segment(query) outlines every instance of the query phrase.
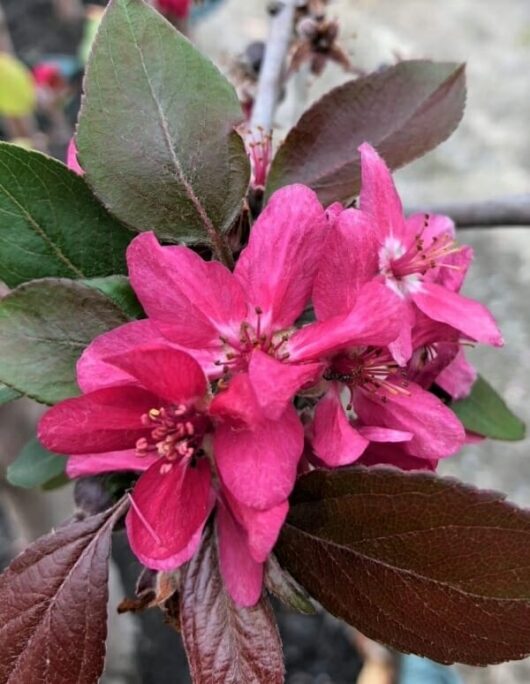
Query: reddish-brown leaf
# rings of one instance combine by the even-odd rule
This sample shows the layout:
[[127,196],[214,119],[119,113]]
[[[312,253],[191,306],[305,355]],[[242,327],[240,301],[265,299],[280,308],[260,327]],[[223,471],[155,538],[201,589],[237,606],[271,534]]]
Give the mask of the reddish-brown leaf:
[[481,665],[522,658],[530,654],[530,512],[506,503],[498,493],[477,490],[456,481],[418,473],[403,473],[396,470],[352,468],[333,472],[317,471],[301,478],[294,495],[290,517],[275,551],[280,562],[328,610],[352,624],[367,636],[406,652],[412,652],[445,663],[458,662]]
[[446,139],[456,128],[463,114],[466,93],[464,65],[411,60],[347,83],[334,89],[306,111],[288,135],[274,158],[267,185],[267,195],[287,184],[298,182],[311,186],[325,205],[338,201],[348,202],[358,194],[360,187],[360,167],[358,146],[366,141],[375,146],[391,168],[397,168],[428,152]]
[[210,534],[183,573],[181,592],[181,629],[194,684],[281,684],[284,680],[284,669],[281,643],[274,615],[267,599],[263,598],[253,608],[243,608],[236,606],[225,590],[219,570],[215,540]]
[[29,684],[35,682],[50,684],[95,684],[101,675],[104,663],[107,618],[106,614],[108,566],[112,528],[125,509],[127,505],[122,502],[109,511],[63,527],[38,540],[13,561],[0,578],[0,684]]

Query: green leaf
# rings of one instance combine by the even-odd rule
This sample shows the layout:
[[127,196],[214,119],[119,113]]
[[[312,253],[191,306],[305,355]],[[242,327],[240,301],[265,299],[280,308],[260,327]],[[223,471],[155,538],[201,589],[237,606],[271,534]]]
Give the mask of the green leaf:
[[0,278],[11,288],[29,280],[46,277],[88,278],[126,272],[125,251],[134,234],[107,213],[93,195],[83,179],[67,169],[63,164],[42,154],[5,143],[0,143]]
[[114,301],[130,319],[135,319],[144,318],[145,314],[141,305],[137,298],[135,293],[130,284],[129,279],[125,276],[116,275],[103,278],[96,278],[83,281],[85,284],[98,290]]
[[242,140],[233,128],[242,121],[242,112],[235,90],[213,64],[201,54],[157,12],[140,0],[111,0],[101,23],[89,61],[85,83],[85,96],[81,112],[77,136],[80,162],[94,191],[112,213],[137,230],[154,230],[161,238],[173,241],[220,243],[222,233],[228,230],[240,210],[249,181],[249,163]]
[[53,404],[65,398],[79,394],[75,371],[76,362],[84,349],[95,337],[126,322],[128,318],[114,303],[99,291],[75,281],[56,279],[43,279],[21,285],[0,302],[0,381],[40,402]]
[[504,501],[502,495],[424,473],[405,473],[393,469],[371,468],[351,468],[332,471],[315,471],[300,478],[291,501],[290,513],[275,551],[280,563],[323,607],[351,624],[368,637],[383,642],[402,652],[412,652],[444,663],[459,662],[481,666],[526,657],[530,652],[530,511],[518,508]]
[[462,422],[466,429],[477,434],[497,440],[514,441],[525,439],[526,429],[525,424],[516,416],[510,410],[502,398],[489,384],[485,379],[479,376],[475,383],[469,396],[464,399],[451,404],[451,408]]
[[331,91],[304,113],[299,121],[290,132],[275,156],[269,175],[266,191],[267,196],[280,187],[297,182],[304,183],[315,190],[324,206],[336,201],[350,202],[358,193],[360,188],[360,158],[357,147],[365,141],[375,146],[391,168],[397,168],[428,152],[447,138],[456,128],[463,114],[466,93],[464,65],[414,60],[401,62],[394,66],[347,83]]
[[10,387],[0,383],[0,406],[8,403],[12,401],[21,397],[22,395],[18,392]]
[[53,478],[41,486],[41,489],[46,492],[55,490],[63,487],[71,483],[71,479],[67,476],[66,472],[64,472],[54,478]]
[[35,437],[27,443],[15,460],[7,467],[7,479],[12,485],[24,488],[33,488],[45,485],[55,479],[64,474],[66,460],[64,456],[57,455],[45,449]]

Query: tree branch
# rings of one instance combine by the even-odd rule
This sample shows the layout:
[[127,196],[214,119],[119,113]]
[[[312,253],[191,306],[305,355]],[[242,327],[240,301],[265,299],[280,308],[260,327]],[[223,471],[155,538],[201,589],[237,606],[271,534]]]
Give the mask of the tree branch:
[[251,129],[262,128],[268,133],[272,130],[275,113],[280,97],[285,69],[285,63],[292,36],[296,4],[296,0],[280,0],[278,8],[270,23],[269,35],[266,46],[264,58],[258,82],[257,94],[253,108],[251,120]]
[[415,207],[407,208],[407,214],[426,212],[447,215],[453,219],[458,228],[462,229],[495,227],[500,226],[530,226],[530,195],[524,195],[510,196],[487,201],[475,202],[450,203],[431,206],[424,205]]

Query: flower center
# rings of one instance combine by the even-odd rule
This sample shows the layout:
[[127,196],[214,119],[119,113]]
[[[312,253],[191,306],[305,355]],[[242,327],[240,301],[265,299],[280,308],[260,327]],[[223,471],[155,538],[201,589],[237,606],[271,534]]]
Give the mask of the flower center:
[[238,340],[229,340],[224,337],[220,338],[224,348],[222,357],[215,361],[215,365],[222,367],[224,375],[246,370],[252,352],[258,349],[280,360],[288,359],[289,354],[285,349],[285,345],[290,336],[290,332],[265,333],[262,324],[263,311],[259,307],[255,307],[256,321],[254,325],[246,321],[241,324]]
[[440,267],[458,270],[458,265],[444,263],[444,259],[451,254],[461,251],[462,247],[458,245],[449,232],[433,237],[427,245],[423,235],[429,224],[430,216],[426,214],[423,228],[415,237],[413,244],[407,250],[402,242],[392,236],[388,238],[379,253],[379,264],[381,273],[388,279],[392,280],[402,293],[416,291],[424,275],[430,270]]
[[161,472],[168,472],[171,468],[173,463],[184,460],[192,462],[203,454],[202,447],[203,438],[210,429],[210,422],[209,418],[192,407],[178,405],[152,409],[141,417],[142,423],[147,427],[152,428],[149,438],[143,437],[136,442],[136,451],[138,456],[144,456],[151,452],[156,451],[160,457],[165,459],[165,463],[162,467]]
[[324,378],[329,381],[338,381],[344,383],[349,388],[351,395],[357,388],[373,394],[380,392],[385,400],[388,394],[408,394],[406,388],[408,384],[402,376],[402,371],[387,350],[376,348],[366,348],[353,350],[339,355],[333,359],[332,364],[324,374]]

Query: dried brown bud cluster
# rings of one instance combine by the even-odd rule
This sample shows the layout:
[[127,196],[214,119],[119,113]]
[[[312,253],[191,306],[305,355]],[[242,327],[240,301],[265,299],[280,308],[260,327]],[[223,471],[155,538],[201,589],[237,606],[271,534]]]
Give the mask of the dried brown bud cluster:
[[328,61],[333,61],[339,64],[347,71],[356,72],[347,53],[338,43],[339,25],[337,19],[328,19],[327,12],[328,0],[301,0],[298,6],[295,25],[296,39],[293,48],[289,72],[291,73],[299,70],[304,63],[309,63],[311,73],[317,76],[321,75]]

